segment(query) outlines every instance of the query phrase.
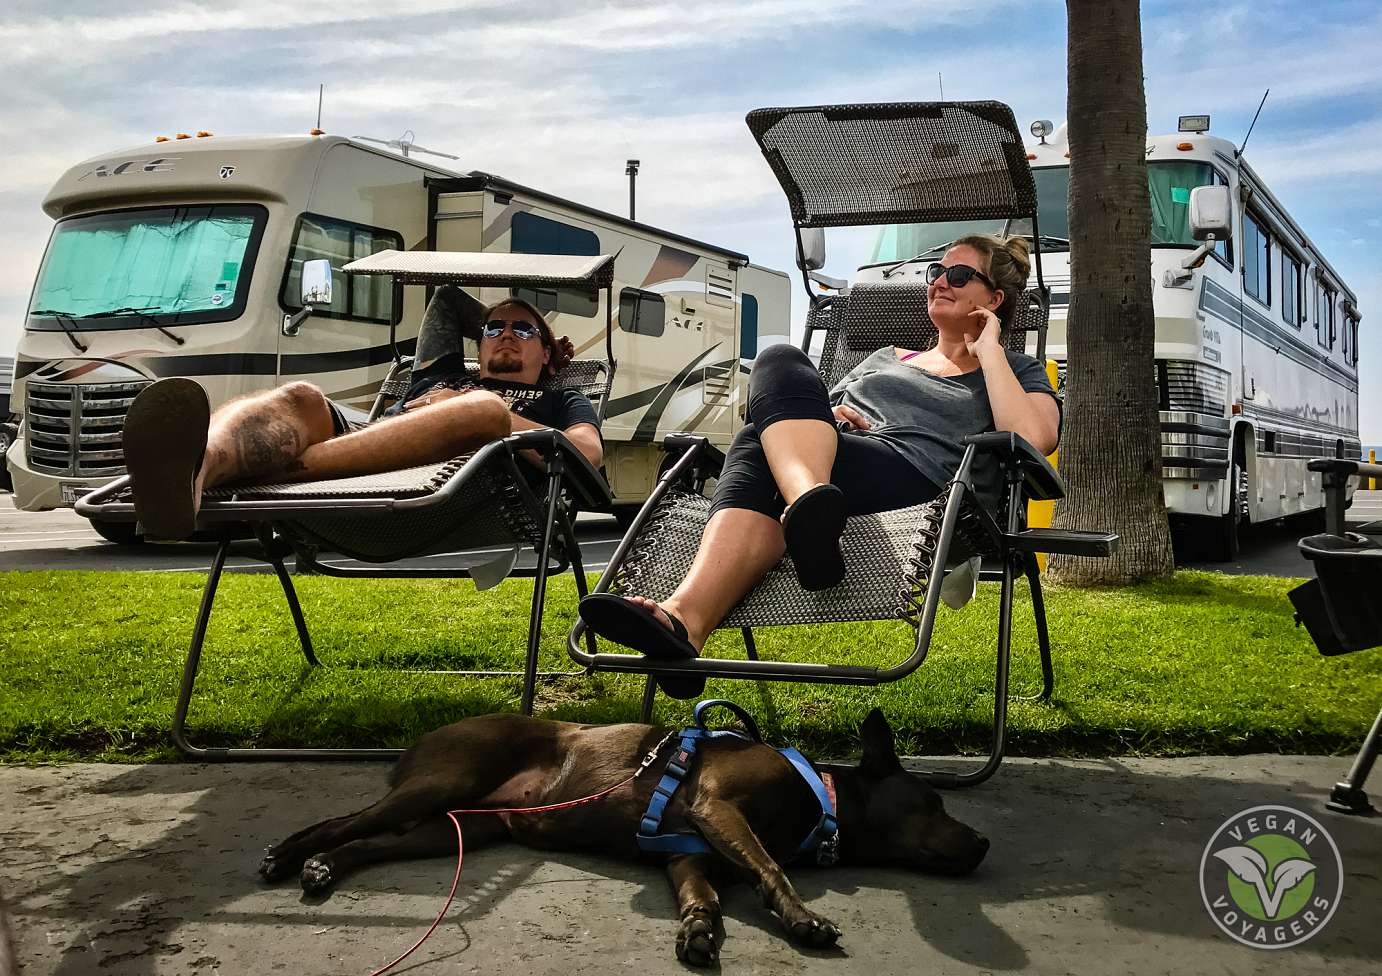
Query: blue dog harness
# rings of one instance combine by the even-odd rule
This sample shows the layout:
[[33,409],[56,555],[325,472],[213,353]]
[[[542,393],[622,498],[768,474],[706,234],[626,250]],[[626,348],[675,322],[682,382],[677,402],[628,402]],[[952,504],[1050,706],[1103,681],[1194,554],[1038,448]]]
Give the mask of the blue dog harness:
[[[645,853],[690,854],[711,852],[711,846],[696,832],[659,833],[666,808],[688,774],[700,743],[705,740],[731,736],[755,742],[762,742],[755,721],[737,706],[726,700],[707,700],[696,704],[694,711],[696,725],[683,730],[661,778],[654,788],[636,838],[639,848]],[[821,815],[816,825],[794,854],[793,859],[811,855],[819,866],[833,865],[838,858],[838,824],[829,789],[809,761],[796,749],[788,747],[776,750],[788,760],[811,788],[821,808]],[[704,712],[713,707],[723,707],[734,713],[743,723],[749,735],[729,730],[710,731],[705,728]]]

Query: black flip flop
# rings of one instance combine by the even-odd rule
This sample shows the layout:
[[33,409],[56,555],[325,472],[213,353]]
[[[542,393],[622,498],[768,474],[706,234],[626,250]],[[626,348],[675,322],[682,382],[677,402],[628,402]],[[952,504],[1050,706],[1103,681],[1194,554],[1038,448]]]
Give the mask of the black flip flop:
[[837,585],[845,578],[846,568],[840,544],[846,521],[846,505],[843,493],[836,485],[817,485],[802,495],[787,509],[783,519],[783,527],[787,550],[800,584],[806,591],[821,591]]
[[[689,642],[684,624],[676,616],[667,613],[673,628],[668,628],[649,610],[623,597],[608,593],[590,594],[579,602],[579,614],[590,629],[599,636],[638,651],[651,658],[670,661],[693,659],[699,656],[697,649]],[[703,692],[706,678],[702,675],[656,675],[657,684],[671,697],[682,699],[694,698]]]
[[200,384],[186,378],[165,378],[152,383],[136,396],[127,413],[122,439],[126,467],[131,479],[136,516],[147,541],[174,541],[189,538],[195,530],[197,508],[194,487],[206,446],[211,411],[207,396]]

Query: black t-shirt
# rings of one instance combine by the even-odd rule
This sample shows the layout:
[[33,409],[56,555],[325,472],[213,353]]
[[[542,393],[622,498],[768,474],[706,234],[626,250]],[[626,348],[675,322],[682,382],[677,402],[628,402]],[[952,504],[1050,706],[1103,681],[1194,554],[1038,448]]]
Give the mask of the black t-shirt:
[[389,413],[400,412],[404,404],[439,389],[457,390],[482,389],[500,394],[514,413],[540,425],[563,431],[578,424],[587,423],[599,428],[600,422],[594,406],[588,398],[576,390],[559,389],[481,377],[466,369],[463,355],[451,353],[442,356],[414,374],[408,393]]

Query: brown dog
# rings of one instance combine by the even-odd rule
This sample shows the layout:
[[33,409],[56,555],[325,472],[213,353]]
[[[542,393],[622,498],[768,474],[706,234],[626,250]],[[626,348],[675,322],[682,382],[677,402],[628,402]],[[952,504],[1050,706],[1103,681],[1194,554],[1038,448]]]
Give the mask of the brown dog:
[[[541,806],[585,797],[628,778],[671,730],[644,725],[589,726],[501,714],[465,719],[425,735],[397,761],[388,795],[363,811],[308,827],[269,850],[258,870],[268,882],[299,872],[304,891],[323,892],[359,866],[384,861],[447,855],[455,851],[455,831],[444,812],[460,808]],[[666,856],[666,870],[681,912],[675,955],[685,962],[706,966],[717,961],[722,929],[715,882],[747,874],[794,942],[813,947],[831,946],[840,936],[839,928],[804,905],[780,867],[816,825],[821,809],[810,787],[785,758],[768,746],[729,736],[704,742],[688,775],[668,806],[662,831],[698,831],[714,853]],[[968,874],[983,859],[990,843],[981,835],[946,815],[937,792],[900,766],[888,723],[876,708],[861,725],[863,756],[859,766],[818,766],[835,777],[841,863],[892,865],[950,874]],[[544,814],[462,816],[467,851],[506,837],[538,849],[588,851],[629,858],[640,855],[634,835],[675,741],[666,741],[656,761],[632,783],[593,803]]]

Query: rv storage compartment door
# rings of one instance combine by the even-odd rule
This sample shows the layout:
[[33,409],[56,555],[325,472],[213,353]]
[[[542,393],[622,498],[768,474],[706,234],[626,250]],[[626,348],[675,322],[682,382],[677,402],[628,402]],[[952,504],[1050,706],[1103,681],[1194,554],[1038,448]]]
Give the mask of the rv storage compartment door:
[[436,251],[483,251],[482,242],[484,195],[482,191],[466,192],[440,193],[437,197],[435,216]]

